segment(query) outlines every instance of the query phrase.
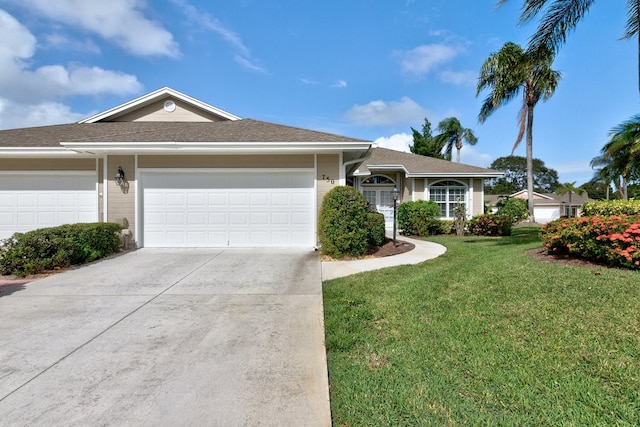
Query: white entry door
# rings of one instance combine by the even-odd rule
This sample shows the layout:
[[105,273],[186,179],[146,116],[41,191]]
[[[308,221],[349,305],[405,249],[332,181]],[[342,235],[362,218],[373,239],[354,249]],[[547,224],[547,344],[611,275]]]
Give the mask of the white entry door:
[[18,173],[12,174],[0,174],[0,240],[9,237],[16,232],[24,232],[41,228],[81,222],[94,222],[98,220],[98,200],[96,186],[97,178],[95,172],[85,173]]
[[143,246],[148,247],[269,247],[304,246],[311,247],[315,246],[314,175],[312,171],[280,171],[204,172],[192,171],[172,172],[142,171],[143,201]]
[[385,218],[385,228],[389,230],[393,229],[393,205],[392,188],[367,188],[363,190],[363,194],[367,200],[371,208],[377,212],[382,213]]

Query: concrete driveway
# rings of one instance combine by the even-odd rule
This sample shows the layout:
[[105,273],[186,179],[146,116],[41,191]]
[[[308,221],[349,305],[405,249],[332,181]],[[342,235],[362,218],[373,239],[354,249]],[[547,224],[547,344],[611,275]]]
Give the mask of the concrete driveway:
[[23,285],[0,287],[0,417],[2,425],[93,425],[324,426],[330,425],[329,399],[323,325],[320,262],[318,254],[307,250],[258,249],[142,249]]

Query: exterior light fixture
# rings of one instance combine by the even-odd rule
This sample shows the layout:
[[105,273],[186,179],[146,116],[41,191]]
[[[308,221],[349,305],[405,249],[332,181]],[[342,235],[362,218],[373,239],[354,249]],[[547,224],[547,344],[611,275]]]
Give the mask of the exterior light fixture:
[[397,228],[396,223],[397,223],[396,219],[397,213],[397,201],[400,195],[400,191],[395,187],[391,191],[391,195],[393,199],[393,242],[394,248],[396,245],[396,234]]
[[121,166],[119,166],[116,174],[114,179],[116,184],[121,187],[123,186],[126,180],[125,178],[125,174]]

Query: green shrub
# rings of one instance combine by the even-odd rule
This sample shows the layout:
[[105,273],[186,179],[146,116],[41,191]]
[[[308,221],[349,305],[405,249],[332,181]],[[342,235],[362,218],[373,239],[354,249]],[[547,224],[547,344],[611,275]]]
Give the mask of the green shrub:
[[382,213],[374,212],[367,212],[367,222],[366,226],[368,233],[367,242],[369,246],[382,246],[385,241],[385,218]]
[[436,229],[434,229],[432,234],[441,235],[445,235],[452,234],[453,232],[454,221],[452,220],[439,220]]
[[527,200],[514,197],[510,197],[505,200],[502,200],[497,203],[497,207],[498,209],[496,213],[499,215],[508,215],[512,217],[513,223],[517,223],[528,218],[528,204]]
[[475,216],[468,221],[468,230],[471,234],[479,236],[510,236],[511,234],[513,223],[513,219],[510,215],[486,214],[482,214]]
[[589,201],[584,203],[582,207],[582,214],[586,216],[593,216],[597,215],[601,216],[624,215],[640,215],[640,200],[603,200],[599,201]]
[[410,235],[427,236],[431,234],[436,234],[440,226],[439,219],[441,213],[439,205],[433,201],[420,200],[416,201],[411,201],[403,203],[399,206],[397,214],[398,226],[404,235]]
[[576,256],[606,263],[612,266],[617,266],[635,269],[640,269],[640,215],[629,216],[625,215],[597,216],[574,218],[564,218],[550,222],[541,227],[540,234],[541,239],[548,253],[553,254],[570,254]]
[[35,230],[24,233],[16,233],[11,237],[3,241],[2,251],[0,253],[0,273],[21,276],[39,273],[48,270],[86,263],[106,256],[116,251],[121,243],[117,233],[122,228],[119,224],[111,223],[79,223]]
[[366,252],[368,240],[367,220],[368,214],[366,198],[357,190],[348,186],[336,186],[325,195],[321,206],[319,220],[319,234],[321,249],[323,253],[335,258],[346,256],[356,257],[361,256]]

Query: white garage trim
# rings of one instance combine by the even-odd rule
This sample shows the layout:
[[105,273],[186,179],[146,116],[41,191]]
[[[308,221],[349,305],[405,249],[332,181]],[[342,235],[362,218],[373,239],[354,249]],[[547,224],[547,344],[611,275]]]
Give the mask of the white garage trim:
[[296,246],[311,247],[315,246],[315,187],[314,170],[310,168],[296,169],[161,169],[139,168],[139,216],[141,225],[138,237],[143,247],[281,247]]
[[40,228],[80,222],[93,222],[98,221],[97,171],[2,171],[0,179],[0,239],[6,238],[17,232],[24,232]]

